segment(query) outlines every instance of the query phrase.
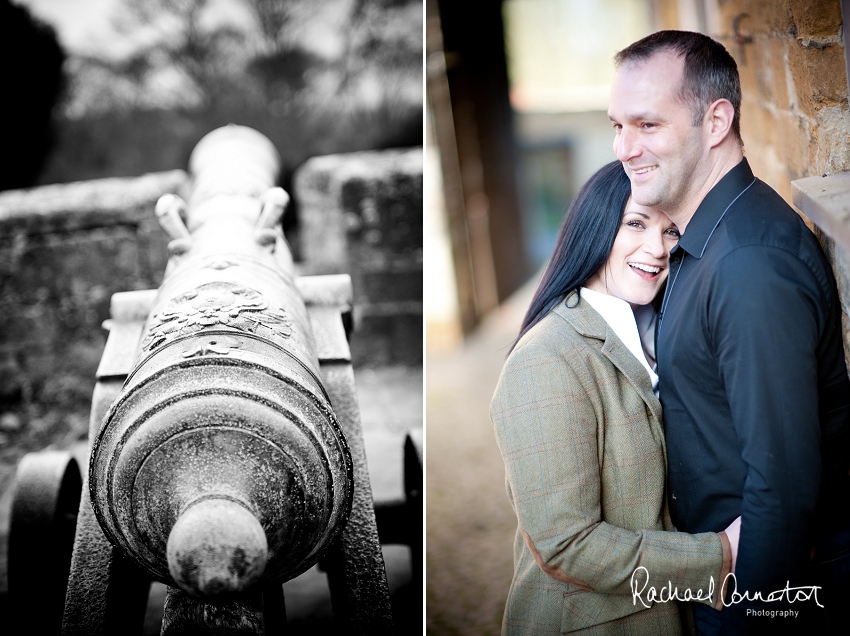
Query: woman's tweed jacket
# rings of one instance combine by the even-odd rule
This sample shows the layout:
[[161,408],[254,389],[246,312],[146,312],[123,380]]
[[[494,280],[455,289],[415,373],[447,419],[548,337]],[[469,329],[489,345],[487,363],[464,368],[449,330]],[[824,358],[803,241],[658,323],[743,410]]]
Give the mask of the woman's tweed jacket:
[[633,572],[642,565],[649,573],[649,586],[678,588],[680,595],[708,590],[711,577],[719,589],[724,556],[719,535],[712,533],[693,535],[672,531],[665,495],[666,462],[660,403],[653,393],[647,372],[604,320],[587,302],[572,294],[523,337],[506,362],[491,404],[491,417],[506,469],[506,490],[519,522],[514,547],[515,571],[503,621],[503,634],[518,635],[570,633],[587,627],[590,634],[679,634],[681,627],[677,603],[655,603],[648,609],[633,599],[630,583]]

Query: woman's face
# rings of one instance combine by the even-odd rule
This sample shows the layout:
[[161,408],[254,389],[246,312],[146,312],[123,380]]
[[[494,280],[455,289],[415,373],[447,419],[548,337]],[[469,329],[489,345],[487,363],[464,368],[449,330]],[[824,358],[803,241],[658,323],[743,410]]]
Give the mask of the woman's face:
[[604,266],[585,286],[593,290],[619,298],[633,305],[646,305],[653,301],[668,274],[668,262],[669,252],[679,241],[679,233],[676,227],[665,214],[655,209],[639,205],[629,198],[612,250]]

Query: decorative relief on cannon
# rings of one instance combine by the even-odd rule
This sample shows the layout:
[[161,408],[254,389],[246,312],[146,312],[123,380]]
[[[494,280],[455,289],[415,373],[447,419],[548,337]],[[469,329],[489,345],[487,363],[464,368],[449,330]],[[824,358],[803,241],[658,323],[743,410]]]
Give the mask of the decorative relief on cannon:
[[269,308],[269,302],[256,290],[226,282],[214,282],[202,285],[171,300],[165,308],[152,318],[142,345],[143,352],[149,352],[167,341],[197,332],[209,327],[219,325],[280,340],[292,337],[292,324],[286,310]]
[[183,351],[182,358],[189,358],[197,356],[216,355],[228,355],[242,347],[242,342],[238,339],[220,335],[214,336],[200,342],[195,343],[190,347]]
[[230,260],[221,258],[217,258],[213,257],[204,267],[220,271],[234,266],[236,263]]

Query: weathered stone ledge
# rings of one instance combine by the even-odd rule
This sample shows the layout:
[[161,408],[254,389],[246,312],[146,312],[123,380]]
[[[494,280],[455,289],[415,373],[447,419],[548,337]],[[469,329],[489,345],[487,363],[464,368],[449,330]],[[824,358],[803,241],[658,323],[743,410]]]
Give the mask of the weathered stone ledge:
[[836,174],[819,177],[808,177],[791,182],[794,204],[824,232],[835,244],[846,252],[850,254],[850,171]]
[[827,238],[822,243],[835,275],[842,310],[843,336],[846,359],[850,368],[850,171],[821,177],[808,177],[791,182],[794,204],[816,224],[818,230]]
[[154,206],[159,196],[165,193],[181,193],[188,182],[188,174],[182,169],[127,178],[111,178],[43,186],[31,189],[0,192],[0,240],[19,234],[47,234],[55,232],[66,232],[126,224],[135,225],[154,217]]

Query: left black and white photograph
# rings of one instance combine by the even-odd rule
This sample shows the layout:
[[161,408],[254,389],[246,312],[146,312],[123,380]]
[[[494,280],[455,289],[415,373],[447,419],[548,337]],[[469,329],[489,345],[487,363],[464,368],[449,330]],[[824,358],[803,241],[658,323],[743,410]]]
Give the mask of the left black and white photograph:
[[423,626],[423,2],[413,0],[0,0],[0,117],[5,129],[0,171],[0,634],[125,635],[416,634]]

